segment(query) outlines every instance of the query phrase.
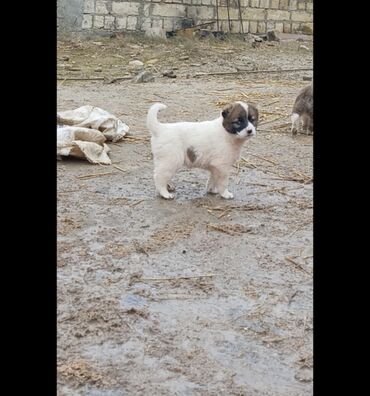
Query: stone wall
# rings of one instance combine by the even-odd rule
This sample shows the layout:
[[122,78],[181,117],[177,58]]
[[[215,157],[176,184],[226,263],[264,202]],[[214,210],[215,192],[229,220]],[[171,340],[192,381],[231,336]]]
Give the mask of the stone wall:
[[[268,30],[274,29],[280,32],[289,33],[303,32],[309,34],[313,34],[313,0],[217,0],[217,5],[215,0],[142,0],[138,1],[114,0],[57,0],[58,20],[58,30],[81,31],[145,31],[149,28],[162,28],[169,31],[185,26],[190,23],[197,24],[215,21],[218,13],[219,29],[226,32],[230,31],[234,33],[264,33]],[[212,29],[217,29],[216,22]]]

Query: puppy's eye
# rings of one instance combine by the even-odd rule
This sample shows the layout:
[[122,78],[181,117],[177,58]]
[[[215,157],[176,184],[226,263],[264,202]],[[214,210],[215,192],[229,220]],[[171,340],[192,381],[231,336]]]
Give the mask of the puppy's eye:
[[241,124],[242,123],[245,121],[243,118],[239,118],[238,120]]

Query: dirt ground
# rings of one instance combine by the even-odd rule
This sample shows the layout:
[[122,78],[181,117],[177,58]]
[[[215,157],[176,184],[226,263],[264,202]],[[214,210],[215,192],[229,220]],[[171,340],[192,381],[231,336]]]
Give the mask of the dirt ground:
[[[312,41],[303,42],[308,49],[299,48],[302,42],[292,39],[253,48],[250,43],[239,41],[150,41],[120,37],[58,42],[58,110],[70,110],[86,104],[100,107],[118,116],[130,126],[130,136],[119,143],[109,144],[113,166],[93,165],[81,160],[64,159],[58,162],[58,242],[57,247],[58,395],[120,396],[127,395],[230,395],[304,396],[313,394],[312,385],[312,204],[312,136],[289,134],[289,114],[298,90],[308,84],[302,76],[311,76],[312,72],[194,76],[198,73],[235,71],[237,67],[251,70],[312,68]],[[169,106],[159,117],[164,121],[190,121],[216,118],[224,102],[242,99],[256,103],[262,116],[256,137],[246,144],[230,181],[230,189],[236,198],[229,201],[205,193],[207,173],[201,170],[182,170],[174,179],[176,197],[173,202],[156,197],[152,176],[153,169],[148,132],[145,127],[146,112],[152,103],[160,100]],[[155,82],[136,84],[125,80],[109,84],[104,81],[67,81],[66,77],[121,76],[130,75],[128,62],[133,59],[141,60],[155,76]],[[177,75],[176,80],[160,76],[163,69],[173,69]]]

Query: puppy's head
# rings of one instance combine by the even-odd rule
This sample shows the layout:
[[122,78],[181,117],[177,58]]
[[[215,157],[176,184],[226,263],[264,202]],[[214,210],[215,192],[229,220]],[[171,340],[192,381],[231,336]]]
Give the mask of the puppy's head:
[[225,130],[229,133],[243,139],[249,138],[255,135],[258,123],[259,114],[257,108],[249,103],[249,105],[243,102],[237,102],[227,105],[222,111],[222,115],[223,119],[222,124]]

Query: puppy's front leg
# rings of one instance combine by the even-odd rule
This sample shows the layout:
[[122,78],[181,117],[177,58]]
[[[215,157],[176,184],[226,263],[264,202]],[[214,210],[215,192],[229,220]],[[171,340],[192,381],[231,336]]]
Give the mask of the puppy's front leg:
[[218,170],[217,172],[214,172],[216,185],[217,190],[224,199],[231,199],[233,198],[233,194],[227,189],[229,176],[230,172],[229,171],[221,170],[223,171]]
[[291,129],[291,133],[294,135],[296,135],[298,131],[299,127],[299,118],[300,118],[299,114],[295,113],[294,112],[291,116],[291,120],[292,124]]

